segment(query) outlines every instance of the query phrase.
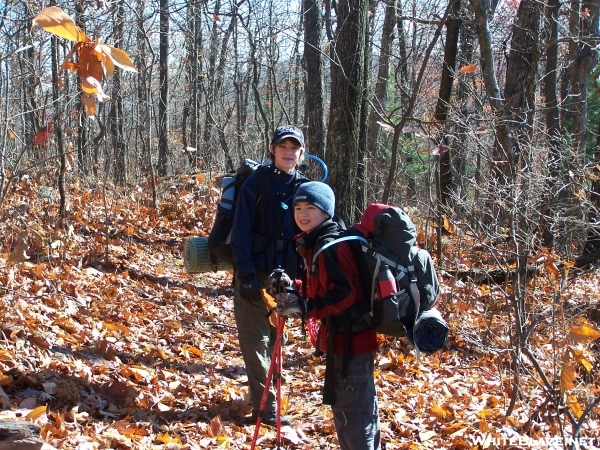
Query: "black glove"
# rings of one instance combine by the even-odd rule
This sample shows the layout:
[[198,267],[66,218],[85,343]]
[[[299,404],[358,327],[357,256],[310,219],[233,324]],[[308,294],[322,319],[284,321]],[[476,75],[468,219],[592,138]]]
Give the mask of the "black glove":
[[290,288],[289,288],[284,291],[275,295],[275,300],[277,305],[274,311],[278,312],[281,316],[291,318],[295,318],[295,317],[304,319],[306,315],[306,301],[300,296],[298,292]]
[[293,281],[286,273],[279,270],[276,270],[270,274],[269,278],[270,288],[270,292],[274,295],[281,292],[286,290],[286,288],[292,288],[294,283]]
[[254,275],[250,277],[240,279],[240,293],[241,297],[250,302],[255,302],[262,301],[261,287],[259,282]]

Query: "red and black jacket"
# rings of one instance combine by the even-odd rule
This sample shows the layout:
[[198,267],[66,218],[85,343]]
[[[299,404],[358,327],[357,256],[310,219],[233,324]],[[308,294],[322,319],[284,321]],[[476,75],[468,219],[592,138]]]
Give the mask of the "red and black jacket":
[[[328,316],[334,316],[336,324],[344,323],[342,317],[350,312],[353,305],[369,301],[363,291],[354,254],[350,245],[345,241],[326,249],[317,256],[314,274],[311,269],[313,256],[317,250],[329,241],[339,237],[339,233],[343,231],[339,224],[331,220],[327,220],[314,230],[307,234],[303,233],[296,237],[299,252],[305,260],[306,274],[306,280],[304,284],[304,293],[307,300],[307,316],[321,321],[317,349],[323,352],[327,352],[327,323],[332,323],[325,320]],[[359,331],[350,333],[351,343],[350,350],[351,354],[363,354],[378,351],[378,345],[375,331],[369,327]],[[338,326],[333,338],[334,354],[343,354],[345,333]]]

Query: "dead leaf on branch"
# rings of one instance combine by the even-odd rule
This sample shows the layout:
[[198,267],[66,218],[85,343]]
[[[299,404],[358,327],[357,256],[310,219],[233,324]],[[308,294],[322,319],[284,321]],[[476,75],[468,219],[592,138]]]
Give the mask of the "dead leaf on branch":
[[37,25],[49,32],[58,36],[74,42],[83,42],[88,40],[88,39],[83,32],[75,23],[72,18],[65,13],[59,8],[55,6],[51,6],[46,8],[35,17],[32,21],[32,28]]
[[576,365],[572,362],[568,361],[565,362],[561,373],[560,382],[560,389],[562,395],[567,391],[573,389],[576,376]]
[[[72,18],[57,7],[51,6],[39,13],[32,21],[32,27],[36,25],[51,33],[77,43],[71,49],[61,67],[61,71],[66,70],[75,70],[81,79],[81,88],[84,94],[82,101],[85,107],[86,117],[94,119],[96,112],[96,101],[106,101],[111,98],[104,93],[101,84],[103,79],[111,76],[114,72],[115,66],[127,71],[138,72],[128,54],[124,51],[106,44],[100,43],[98,39],[92,41],[76,25]],[[70,61],[76,54],[79,62]],[[62,80],[59,79],[59,87],[63,87]]]
[[568,337],[576,342],[581,343],[590,343],[594,341],[600,337],[600,332],[589,324],[584,322],[583,324],[577,325],[571,328],[568,333]]

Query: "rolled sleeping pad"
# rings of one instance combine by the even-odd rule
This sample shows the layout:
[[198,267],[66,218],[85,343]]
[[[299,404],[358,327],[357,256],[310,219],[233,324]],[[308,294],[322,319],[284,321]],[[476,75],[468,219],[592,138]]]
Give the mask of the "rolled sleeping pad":
[[443,348],[447,340],[449,331],[448,326],[438,309],[434,307],[428,310],[422,312],[412,328],[406,330],[407,337],[413,346],[416,344],[420,351],[427,353],[433,353]]
[[194,237],[186,239],[184,243],[184,265],[187,272],[192,274],[231,270],[233,269],[232,265],[230,264],[212,257],[208,245],[208,236],[203,237]]

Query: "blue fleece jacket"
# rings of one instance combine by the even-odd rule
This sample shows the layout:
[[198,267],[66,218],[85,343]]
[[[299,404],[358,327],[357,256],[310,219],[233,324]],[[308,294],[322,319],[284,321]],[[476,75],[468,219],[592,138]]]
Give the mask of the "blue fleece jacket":
[[[244,183],[238,196],[231,237],[231,247],[237,273],[241,279],[256,275],[256,268],[270,273],[279,266],[289,273],[295,273],[295,268],[285,267],[287,258],[281,252],[263,251],[259,253],[252,253],[253,243],[257,239],[256,234],[260,233],[261,227],[260,221],[261,215],[257,210],[258,194],[258,174],[254,173],[248,177]],[[269,191],[266,202],[266,238],[273,243],[278,239],[286,240],[288,252],[294,252],[293,240],[298,231],[293,218],[293,196],[294,174],[286,174],[272,165],[268,167],[269,185]],[[281,218],[281,232],[278,234],[278,213]]]

